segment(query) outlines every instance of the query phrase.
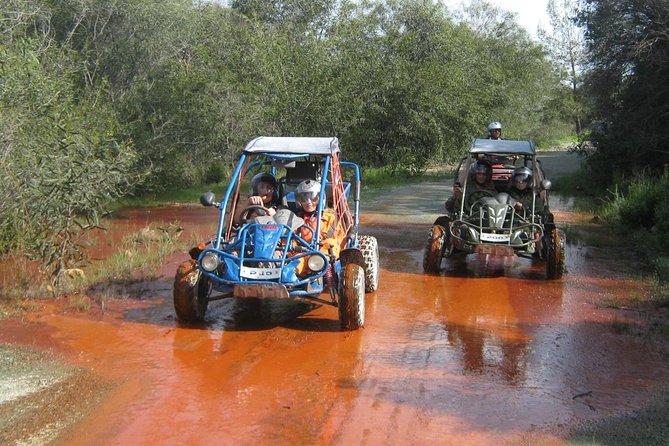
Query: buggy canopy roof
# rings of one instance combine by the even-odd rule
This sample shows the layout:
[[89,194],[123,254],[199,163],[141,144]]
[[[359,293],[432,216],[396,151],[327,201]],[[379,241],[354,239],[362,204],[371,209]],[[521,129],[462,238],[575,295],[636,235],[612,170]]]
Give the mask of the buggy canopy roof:
[[247,144],[244,151],[248,153],[281,153],[298,154],[319,155],[324,156],[339,152],[339,147],[338,138],[334,137],[266,137],[262,136],[254,139]]
[[516,140],[503,140],[481,139],[474,139],[470,148],[469,153],[475,154],[480,153],[500,153],[507,154],[530,155],[535,155],[536,151],[535,146],[533,141],[526,140],[522,141]]

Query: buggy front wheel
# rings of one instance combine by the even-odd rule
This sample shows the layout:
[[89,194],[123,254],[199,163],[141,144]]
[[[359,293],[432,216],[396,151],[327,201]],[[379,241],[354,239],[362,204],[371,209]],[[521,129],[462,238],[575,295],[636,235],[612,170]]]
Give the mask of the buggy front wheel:
[[446,233],[446,228],[440,225],[433,225],[430,229],[423,260],[423,268],[425,272],[439,272],[442,258],[444,254]]
[[356,330],[364,325],[365,311],[365,270],[360,266],[350,262],[349,264],[343,265],[341,273],[338,308],[340,324],[344,330]]
[[197,260],[188,260],[180,265],[177,270],[175,277],[173,296],[174,306],[178,319],[184,322],[193,322],[202,321],[207,310],[209,294],[211,290],[211,284],[209,280],[203,276],[197,266]]
[[549,280],[561,278],[564,272],[565,255],[564,248],[565,248],[564,233],[555,228],[549,232],[547,239],[547,246],[546,251],[547,255],[546,262],[546,275]]

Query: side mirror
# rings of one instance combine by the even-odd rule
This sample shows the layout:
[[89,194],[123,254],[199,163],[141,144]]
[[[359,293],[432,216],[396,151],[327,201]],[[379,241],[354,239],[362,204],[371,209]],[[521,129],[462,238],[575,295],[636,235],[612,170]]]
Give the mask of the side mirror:
[[206,192],[200,196],[200,202],[203,206],[208,207],[212,206],[214,205],[215,195],[213,192]]
[[552,187],[552,183],[549,179],[545,179],[541,181],[541,188],[544,190],[550,190]]

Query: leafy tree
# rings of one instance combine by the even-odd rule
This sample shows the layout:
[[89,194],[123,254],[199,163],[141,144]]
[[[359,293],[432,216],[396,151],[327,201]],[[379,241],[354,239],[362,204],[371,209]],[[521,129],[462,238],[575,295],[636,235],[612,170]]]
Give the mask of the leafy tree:
[[540,30],[539,35],[552,59],[560,70],[558,74],[561,81],[567,83],[571,88],[571,94],[564,99],[562,108],[569,111],[570,116],[572,117],[576,133],[580,133],[582,129],[582,117],[584,110],[583,101],[581,97],[582,79],[582,73],[584,61],[584,38],[582,30],[576,23],[577,5],[576,0],[548,0],[547,11],[552,31]]
[[2,138],[0,225],[0,251],[21,247],[41,254],[55,274],[83,260],[76,251],[81,229],[94,226],[107,201],[131,190],[142,193],[220,179],[245,143],[257,135],[336,135],[341,139],[347,155],[367,166],[382,166],[417,174],[433,161],[451,160],[459,155],[473,136],[481,135],[490,119],[505,121],[507,136],[543,138],[546,120],[560,119],[551,108],[558,83],[542,49],[530,40],[509,14],[497,10],[485,20],[455,23],[438,0],[297,0],[277,1],[235,0],[228,8],[212,2],[184,0],[5,0],[0,8],[0,134]]
[[579,16],[580,23],[585,27],[589,60],[587,82],[589,97],[593,105],[593,120],[592,137],[597,149],[590,159],[590,164],[600,181],[606,184],[614,178],[611,172],[630,173],[640,169],[647,169],[658,174],[669,161],[669,153],[666,149],[665,131],[669,123],[669,60],[669,4],[662,0],[642,0],[633,2],[628,0],[587,0]]
[[136,154],[131,144],[117,140],[118,124],[114,112],[96,90],[80,89],[83,70],[72,50],[53,41],[48,12],[31,2],[9,5],[10,9],[3,9],[1,16],[6,27],[0,42],[0,117],[0,132],[3,136],[0,161],[0,253],[17,250],[40,260],[43,272],[57,280],[65,270],[78,265],[86,259],[81,249],[81,241],[86,231],[97,225],[98,217],[111,201],[128,192],[136,180]]
[[553,69],[543,49],[536,43],[532,41],[526,31],[516,23],[516,15],[498,8],[484,0],[474,0],[465,8],[463,20],[476,35],[475,50],[472,55],[474,68],[471,75],[478,77],[480,107],[483,112],[480,117],[478,134],[483,136],[486,123],[493,121],[501,121],[505,128],[505,138],[534,139],[539,144],[550,140],[552,135],[547,132],[553,128],[546,125],[545,111],[549,109],[552,88],[558,81],[552,74]]

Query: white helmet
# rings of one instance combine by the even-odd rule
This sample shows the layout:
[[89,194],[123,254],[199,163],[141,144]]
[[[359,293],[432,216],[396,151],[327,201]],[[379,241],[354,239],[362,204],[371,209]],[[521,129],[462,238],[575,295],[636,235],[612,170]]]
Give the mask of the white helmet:
[[308,198],[312,201],[317,201],[319,197],[321,188],[321,184],[317,181],[309,179],[302,182],[297,186],[296,193],[296,200],[298,203],[307,201]]
[[500,122],[494,121],[489,124],[488,129],[489,132],[493,130],[502,130],[502,126]]

